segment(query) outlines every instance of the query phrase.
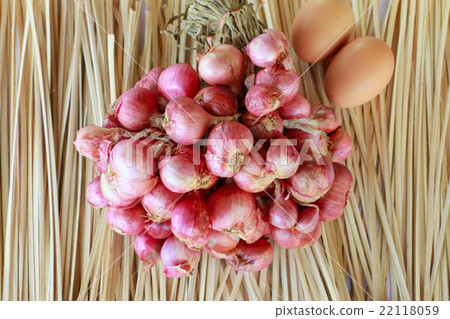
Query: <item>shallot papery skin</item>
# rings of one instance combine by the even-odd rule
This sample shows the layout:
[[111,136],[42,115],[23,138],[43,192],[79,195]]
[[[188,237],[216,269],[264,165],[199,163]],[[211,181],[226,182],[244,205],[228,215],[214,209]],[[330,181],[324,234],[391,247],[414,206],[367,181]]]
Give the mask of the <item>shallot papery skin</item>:
[[172,233],[171,226],[171,222],[169,221],[166,221],[162,222],[148,222],[145,226],[145,232],[152,237],[156,239],[164,239],[169,237]]
[[305,155],[310,155],[312,160],[313,159],[318,156],[324,156],[328,155],[328,139],[326,134],[322,131],[309,126],[305,124],[305,128],[309,130],[299,129],[286,129],[285,132],[286,137],[293,141],[296,148],[301,154],[303,156],[300,160],[305,160]]
[[272,202],[269,207],[268,213],[269,219],[269,223],[274,226],[281,229],[287,229],[292,228],[296,225],[298,217],[298,209],[297,205],[292,198],[286,198],[286,193],[282,193],[276,191],[275,196]]
[[271,67],[282,66],[286,69],[289,69],[293,67],[293,62],[292,58],[288,58],[289,41],[288,40],[283,33],[277,30],[270,29],[266,29],[263,34],[256,37],[245,47],[245,51],[248,56],[255,65],[264,68]]
[[156,263],[160,258],[160,254],[163,242],[162,240],[154,239],[149,233],[144,232],[135,237],[134,247],[136,253],[143,262],[144,266],[144,271],[149,271]]
[[225,232],[239,236],[240,234],[248,232],[248,228],[255,226],[253,225],[246,225],[250,221],[254,221],[256,225],[255,213],[255,200],[253,195],[242,190],[233,183],[228,182],[217,189],[208,197],[207,202],[208,209],[210,214],[210,218],[212,222],[212,229]]
[[291,100],[287,102],[281,107],[278,110],[280,116],[284,119],[293,119],[308,118],[310,114],[311,107],[308,101],[299,93]]
[[236,96],[241,96],[242,92],[242,88],[241,88],[244,76],[245,66],[245,62],[243,54],[234,46],[227,44],[220,44],[220,45],[213,47],[204,55],[200,58],[198,68],[200,76],[204,81],[211,85],[221,85],[229,87]]
[[266,167],[265,154],[260,154],[266,152],[256,153],[254,151],[246,157],[242,166],[238,173],[234,176],[234,180],[237,186],[243,190],[250,193],[257,193],[262,192],[275,180],[276,176],[272,172],[265,169]]
[[286,180],[290,194],[300,203],[313,203],[328,192],[334,180],[334,172],[332,162],[326,157],[322,157],[321,161],[306,161],[300,166],[295,175]]
[[236,252],[232,258],[227,259],[227,263],[234,269],[237,271],[250,272],[256,272],[261,270],[269,266],[273,259],[273,247],[266,239],[261,239],[251,244],[249,244],[243,241],[240,241],[236,248]]
[[122,139],[124,131],[120,128],[104,128],[93,125],[89,125],[77,131],[77,137],[74,144],[80,154],[88,158],[94,162],[100,172],[105,172],[107,169],[110,149]]
[[336,131],[329,135],[329,142],[330,140],[329,150],[331,157],[332,161],[341,163],[345,161],[346,158],[350,155],[352,147],[352,141],[351,137],[347,132],[343,131]]
[[246,242],[250,244],[255,242],[260,239],[264,236],[266,235],[270,235],[270,226],[268,222],[268,219],[261,207],[260,207],[258,203],[256,203],[255,215],[256,223],[254,229],[240,235],[240,238],[244,240]]
[[212,229],[208,226],[203,236],[202,236],[196,240],[192,241],[187,241],[183,242],[187,245],[188,248],[196,250],[200,250],[205,246],[208,241],[211,234]]
[[159,180],[153,189],[149,192],[144,195],[141,200],[143,206],[147,213],[147,216],[150,220],[158,222],[162,222],[170,220],[173,211],[176,206],[180,200],[184,198],[183,194],[175,193],[166,188],[161,180]]
[[264,70],[260,70],[256,75],[255,80],[255,84],[262,84],[274,86],[278,88],[282,93],[286,102],[293,100],[299,93],[300,89],[300,83],[299,78],[297,74],[294,69],[287,70],[282,68],[275,70],[266,69]]
[[146,220],[146,215],[144,210],[141,205],[137,205],[130,208],[125,209],[121,208],[115,208],[109,207],[106,216],[106,220],[111,229],[120,234],[126,236],[131,236],[136,235],[143,231],[145,226]]
[[208,113],[194,100],[190,98],[178,98],[170,101],[167,105],[165,112],[163,125],[167,135],[177,143],[183,145],[191,145],[193,144],[204,135],[208,128],[214,122],[214,117]]
[[121,126],[130,131],[139,131],[149,126],[149,119],[152,114],[156,114],[159,112],[156,97],[150,90],[140,87],[134,87],[123,93],[118,99],[116,103],[116,113]]
[[89,204],[97,208],[104,208],[108,206],[108,204],[106,200],[103,196],[101,190],[100,176],[98,176],[92,180],[88,185],[86,195],[87,200]]
[[300,206],[297,223],[296,222],[295,228],[299,231],[303,233],[310,233],[314,231],[317,227],[319,223],[320,219],[319,218],[319,210],[318,206],[313,204],[314,205],[308,206]]
[[266,160],[266,166],[269,170],[274,172],[276,177],[279,179],[285,179],[293,176],[296,172],[299,166],[299,153],[292,142],[288,138],[283,136],[272,142],[267,151]]
[[239,239],[238,237],[231,234],[226,234],[222,232],[214,230],[211,230],[211,233],[208,241],[205,247],[203,248],[207,248],[212,251],[220,253],[226,253],[230,251],[235,248],[238,244],[239,243]]
[[303,233],[294,228],[288,229],[280,229],[273,226],[271,228],[271,232],[273,240],[281,247],[288,249],[294,249],[303,248],[311,245],[318,241],[321,235],[322,231],[322,224],[320,221],[316,228],[310,233]]
[[262,84],[255,84],[247,93],[245,97],[245,105],[248,111],[253,115],[257,117],[261,117],[270,113],[276,110],[280,107],[285,103],[285,98],[281,91],[277,88],[275,86]]
[[125,139],[116,144],[112,150],[110,156],[110,164],[111,168],[117,176],[118,179],[117,188],[120,193],[128,197],[139,197],[149,192],[156,185],[158,178],[156,177],[157,161],[160,151],[165,147],[164,143],[151,137],[137,139],[135,138]]
[[195,101],[196,101],[209,113],[216,116],[229,116],[233,115],[237,112],[238,104],[238,100],[235,94],[228,87],[222,86],[209,86],[199,91],[195,97]]
[[324,132],[328,134],[340,128],[340,124],[332,107],[325,105],[316,105],[311,107],[310,118],[317,122],[317,127]]
[[164,243],[161,250],[161,259],[165,267],[164,269],[164,273],[166,277],[178,278],[186,275],[189,276],[197,265],[200,259],[201,254],[200,251],[190,249],[178,239],[174,236],[170,236]]
[[203,198],[194,192],[185,199],[180,202],[176,207],[173,212],[171,220],[171,228],[174,235],[183,242],[193,242],[197,241],[208,232],[208,227],[210,223],[208,208]]
[[[162,156],[159,161],[159,172],[161,180],[166,187],[173,192],[178,193],[186,193],[195,190],[204,189],[208,189],[214,186],[218,180],[218,177],[208,170],[203,154],[201,154],[200,149],[195,149],[191,146],[180,146],[172,156]],[[196,158],[194,150],[198,152]]]
[[254,140],[252,133],[247,127],[239,123],[230,121],[226,121],[218,124],[212,129],[208,137],[207,144],[207,150],[205,157],[208,168],[214,175],[221,177],[233,177],[239,170],[245,158],[250,152],[253,146]]
[[352,175],[348,168],[343,165],[339,163],[333,163],[335,175],[334,181],[330,190],[321,198],[317,202],[319,209],[320,220],[325,221],[333,220],[341,216],[344,212],[353,179]]
[[252,115],[250,112],[246,111],[243,115],[241,119],[241,123],[248,127],[252,133],[256,141],[263,140],[267,140],[268,143],[270,140],[280,138],[283,134],[284,127],[283,125],[283,121],[277,111],[268,114],[260,118]]
[[177,63],[166,68],[160,75],[158,81],[158,88],[160,93],[166,100],[170,101],[170,100],[183,97],[194,98],[197,93],[200,89],[200,80],[196,72],[189,64],[185,63]]
[[236,252],[236,248],[230,249],[229,251],[223,252],[219,252],[212,249],[206,246],[204,246],[203,245],[202,250],[209,255],[214,258],[223,259],[228,259],[233,258]]
[[121,193],[119,189],[118,190],[119,180],[117,174],[109,167],[107,171],[101,174],[101,178],[100,179],[102,195],[107,202],[108,206],[119,208],[127,208],[132,207],[136,205],[140,198],[136,196],[129,197]]
[[164,68],[162,67],[157,67],[153,68],[147,73],[136,83],[135,87],[141,87],[150,90],[155,96],[160,95],[158,87],[159,89],[158,81],[161,74],[164,70]]
[[105,128],[120,128],[121,126],[116,113],[111,111],[106,114],[102,122],[102,127]]

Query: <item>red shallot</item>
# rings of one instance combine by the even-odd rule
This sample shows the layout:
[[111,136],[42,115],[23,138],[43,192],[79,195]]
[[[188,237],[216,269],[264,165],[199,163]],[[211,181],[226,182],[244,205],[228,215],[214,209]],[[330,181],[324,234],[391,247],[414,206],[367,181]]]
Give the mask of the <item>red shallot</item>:
[[351,173],[348,168],[343,165],[339,163],[333,163],[335,175],[334,181],[330,190],[321,198],[316,202],[319,208],[320,220],[325,221],[333,220],[341,216],[344,212],[345,206],[346,206],[353,178]]
[[294,119],[305,118],[309,117],[311,108],[309,102],[301,94],[297,94],[293,99],[287,102],[281,107],[278,110],[280,116],[284,119]]
[[161,259],[165,267],[164,269],[164,273],[166,277],[178,278],[186,275],[190,276],[197,265],[200,259],[201,252],[189,248],[174,236],[170,236],[164,243],[161,250]]
[[237,111],[238,103],[238,99],[234,94],[228,87],[222,86],[209,86],[199,91],[195,97],[195,101],[196,101],[209,113],[216,116],[229,116],[234,115]]
[[282,66],[286,69],[289,69],[293,67],[293,59],[288,57],[289,42],[283,33],[277,30],[269,29],[265,29],[264,33],[254,38],[245,48],[246,53],[255,65],[264,68],[270,67],[273,68],[278,66]]
[[334,179],[334,172],[332,162],[326,157],[322,157],[321,161],[305,161],[299,168],[295,175],[294,175],[287,180],[288,189],[291,195],[300,203],[312,203],[324,195],[330,189]]
[[98,176],[92,180],[88,185],[86,195],[87,200],[89,204],[97,208],[104,208],[108,206],[108,204],[105,198],[103,197],[101,189],[100,176]]
[[230,121],[226,121],[216,125],[211,131],[208,137],[207,144],[207,151],[205,155],[206,163],[210,171],[215,175],[221,177],[232,177],[238,172],[245,158],[250,152],[253,146],[254,140],[252,133],[247,127],[239,123]]
[[279,183],[276,183],[273,201],[270,205],[268,211],[269,223],[275,227],[282,229],[287,229],[292,228],[296,225],[298,217],[298,209],[297,205],[292,198],[288,197],[288,195]]
[[146,215],[144,210],[141,205],[137,205],[133,207],[125,209],[119,208],[115,208],[109,207],[106,216],[106,220],[111,229],[122,235],[127,236],[131,236],[136,235],[143,231],[145,226],[146,220]]
[[352,140],[350,136],[347,132],[343,131],[336,131],[329,135],[330,144],[329,149],[330,154],[333,162],[337,162],[341,163],[344,162],[346,158],[350,155],[352,147]]
[[248,111],[254,116],[261,117],[270,113],[276,110],[280,107],[285,103],[285,98],[280,90],[274,86],[270,85],[260,84],[255,84],[247,93],[245,97],[245,105]]
[[233,93],[239,97],[242,93],[242,88],[241,88],[244,76],[245,66],[244,56],[242,54],[238,49],[231,45],[227,44],[220,44],[220,45],[213,47],[204,55],[200,58],[198,68],[201,78],[210,85],[223,85],[229,87],[233,92]]
[[283,122],[277,111],[268,114],[262,117],[253,116],[250,112],[246,111],[243,115],[241,119],[242,124],[248,127],[252,133],[256,141],[261,140],[267,140],[268,143],[270,140],[280,138],[283,134],[284,127]]
[[172,233],[171,226],[171,222],[169,221],[166,221],[162,222],[148,222],[145,227],[145,232],[152,237],[156,239],[164,239],[169,237]]
[[144,271],[149,271],[156,263],[160,258],[160,254],[163,241],[151,237],[148,233],[144,232],[138,236],[136,236],[134,244],[135,252],[140,258],[144,265]]
[[299,232],[306,233],[310,233],[314,231],[317,227],[319,223],[319,209],[317,205],[312,204],[311,206],[300,206],[297,223],[296,223],[295,227]]
[[166,68],[160,75],[158,81],[158,88],[160,93],[167,101],[171,101],[173,99],[184,97],[190,98],[194,98],[197,93],[200,89],[200,80],[195,70],[187,63],[177,63]]
[[272,142],[267,151],[266,160],[266,168],[274,173],[278,179],[285,179],[293,176],[296,172],[299,166],[299,153],[293,144],[288,138],[283,136]]
[[250,272],[254,272],[259,271],[269,266],[272,261],[273,257],[273,248],[271,244],[265,239],[261,239],[251,244],[249,244],[243,241],[240,241],[236,248],[236,252],[233,257],[227,260],[228,264],[234,269],[238,271]]
[[175,193],[166,188],[161,180],[159,180],[154,188],[149,192],[145,194],[142,198],[142,205],[147,213],[147,217],[151,220],[157,222],[162,222],[170,220],[173,211],[176,206],[180,200],[184,198],[184,196],[178,193]]
[[[214,186],[219,178],[209,171],[206,165],[205,159],[199,148],[194,148],[191,146],[180,146],[172,156],[162,156],[159,161],[159,172],[161,180],[168,189],[176,193],[186,193],[195,190],[204,189],[208,189]],[[198,152],[198,156],[196,159],[194,149]]]
[[208,232],[208,227],[210,222],[207,205],[203,199],[199,195],[194,192],[189,196],[177,205],[173,212],[171,220],[171,228],[174,235],[183,242],[193,242],[197,241]]
[[255,80],[255,84],[261,84],[274,86],[278,88],[282,93],[286,102],[290,101],[299,94],[300,87],[300,83],[299,78],[297,74],[294,69],[287,70],[283,68],[278,69],[274,70],[269,69],[261,70],[256,74]]

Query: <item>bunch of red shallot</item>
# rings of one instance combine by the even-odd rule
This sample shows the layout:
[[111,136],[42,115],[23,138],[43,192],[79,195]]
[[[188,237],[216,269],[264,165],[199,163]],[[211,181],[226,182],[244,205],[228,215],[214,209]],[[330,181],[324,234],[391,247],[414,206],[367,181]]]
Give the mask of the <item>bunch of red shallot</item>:
[[266,29],[263,34],[253,39],[244,50],[245,54],[229,44],[218,45],[199,57],[198,72],[188,64],[180,63],[164,68],[153,68],[133,87],[118,98],[114,109],[105,116],[102,127],[91,125],[79,130],[74,144],[80,153],[94,162],[100,174],[87,185],[87,201],[94,207],[107,209],[106,220],[111,229],[124,236],[135,236],[135,251],[142,261],[143,270],[148,270],[161,260],[166,277],[179,277],[191,274],[199,262],[202,251],[215,258],[224,259],[236,271],[257,272],[269,266],[273,258],[273,243],[290,250],[314,244],[321,236],[323,222],[335,219],[343,214],[352,184],[352,174],[343,164],[352,150],[351,136],[342,130],[332,107],[324,105],[311,105],[300,93],[300,80],[293,66],[293,59],[288,56],[288,41],[282,32]]

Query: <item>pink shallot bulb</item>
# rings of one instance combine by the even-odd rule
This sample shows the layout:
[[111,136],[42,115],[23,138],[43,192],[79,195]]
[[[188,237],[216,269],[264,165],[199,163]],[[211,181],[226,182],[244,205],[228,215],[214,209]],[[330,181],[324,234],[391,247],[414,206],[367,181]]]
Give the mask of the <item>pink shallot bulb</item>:
[[148,233],[144,232],[137,236],[136,236],[134,244],[135,251],[143,263],[144,267],[144,271],[149,271],[156,263],[160,258],[160,254],[163,242],[164,241],[160,240],[151,237]]
[[220,44],[220,45],[212,47],[207,53],[200,58],[198,68],[201,78],[210,85],[221,85],[229,87],[237,97],[242,95],[242,84],[244,76],[245,66],[245,62],[243,54],[235,47],[229,44]]
[[136,235],[143,231],[145,226],[146,220],[146,215],[144,210],[141,205],[137,205],[128,209],[115,208],[109,207],[106,215],[106,220],[111,229],[120,234],[126,236],[131,236]]
[[283,122],[277,111],[268,114],[260,118],[252,115],[247,110],[243,115],[241,120],[242,124],[248,127],[252,133],[256,141],[264,139],[270,142],[270,140],[280,138],[283,134],[284,127]]
[[136,83],[135,87],[141,87],[149,90],[156,96],[160,95],[158,87],[159,89],[158,81],[161,74],[164,70],[164,68],[162,67],[157,67],[153,68],[147,73]]
[[265,29],[264,33],[254,38],[245,48],[246,53],[254,64],[262,68],[274,68],[282,65],[285,69],[291,69],[293,66],[293,59],[288,57],[289,41],[282,32],[272,29]]
[[351,137],[347,132],[343,131],[336,131],[329,135],[330,144],[329,146],[329,150],[331,157],[332,161],[335,162],[343,163],[348,156],[350,155],[352,147],[352,141]]
[[271,244],[265,239],[261,239],[251,244],[249,244],[243,241],[240,241],[236,248],[236,253],[231,259],[227,259],[227,263],[234,269],[237,271],[252,272],[256,272],[261,270],[269,266],[273,259],[273,248]]
[[207,200],[207,204],[212,224],[212,229],[224,232],[238,236],[242,234],[246,233],[256,225],[255,212],[255,200],[253,195],[242,190],[233,183],[228,182],[221,186],[210,195]]
[[293,119],[308,118],[310,114],[311,107],[308,101],[299,92],[293,99],[287,102],[281,107],[278,110],[280,116],[284,119]]
[[103,196],[101,190],[100,176],[98,176],[92,180],[88,185],[86,195],[88,203],[93,206],[97,208],[104,208],[108,206],[108,204],[106,200]]
[[296,149],[294,145],[288,138],[283,136],[272,142],[267,151],[266,160],[266,165],[267,169],[273,172],[277,179],[285,179],[293,176],[296,172],[299,166],[299,153]]
[[299,78],[297,74],[294,69],[287,70],[282,68],[275,70],[267,69],[259,71],[256,75],[255,80],[255,84],[262,84],[274,86],[278,88],[282,93],[286,102],[293,100],[299,93],[300,87],[300,83]]
[[344,212],[353,179],[352,175],[348,168],[341,164],[337,163],[333,163],[335,175],[334,181],[330,190],[321,198],[317,202],[319,209],[320,220],[327,221],[335,219],[341,216]]
[[196,190],[204,189],[208,189],[214,186],[218,180],[218,177],[208,170],[204,157],[199,148],[195,148],[191,146],[180,146],[172,156],[162,156],[159,161],[159,171],[160,177],[164,185],[170,190],[175,193],[185,193]]
[[199,91],[195,97],[195,101],[196,101],[209,113],[216,116],[229,116],[233,115],[237,112],[238,104],[238,100],[236,96],[228,87],[222,86],[209,86]]
[[93,125],[89,125],[77,131],[77,137],[74,144],[80,154],[92,160],[96,165],[98,170],[103,173],[107,170],[109,156],[109,152],[113,146],[119,142],[122,139],[124,131],[120,128],[104,128]]
[[100,182],[102,195],[105,200],[109,206],[117,208],[127,208],[135,206],[138,201],[139,201],[139,197],[135,196],[127,196],[120,192],[118,185],[120,184],[117,174],[109,167],[107,171],[101,174]]
[[233,177],[239,170],[246,157],[250,152],[253,147],[254,139],[250,130],[245,126],[239,123],[230,121],[226,121],[218,124],[212,129],[208,137],[207,144],[207,151],[205,155],[206,163],[210,171],[215,175],[221,177]]
[[340,128],[340,124],[332,107],[325,105],[316,105],[311,107],[310,118],[316,122],[316,126],[321,130],[328,134]]
[[184,196],[178,193],[175,193],[166,188],[161,180],[159,180],[154,188],[143,196],[141,201],[143,206],[147,213],[147,217],[151,220],[157,222],[164,222],[170,220],[172,213],[176,206],[184,197]]
[[205,134],[207,130],[214,120],[213,116],[205,111],[196,101],[190,98],[177,98],[169,102],[166,108],[164,118],[164,123],[163,125],[166,131],[167,135],[177,143],[183,145],[192,145]]
[[275,180],[276,176],[270,171],[266,170],[265,152],[258,153],[254,150],[250,155],[246,157],[243,164],[238,173],[234,176],[234,180],[237,186],[243,190],[250,193],[257,193],[262,192]]
[[311,233],[305,233],[299,232],[296,228],[286,229],[280,229],[273,226],[271,228],[271,232],[273,240],[281,247],[288,249],[294,249],[303,248],[311,245],[318,241],[321,235],[322,231],[322,224],[320,221],[318,225]]
[[285,104],[285,98],[281,91],[276,87],[271,85],[261,84],[255,84],[247,93],[245,97],[245,105],[248,111],[253,115],[257,117],[261,117],[270,113],[276,110],[280,107]]
[[295,227],[299,232],[304,233],[310,233],[314,231],[317,227],[319,223],[320,219],[319,218],[319,209],[317,205],[312,204],[311,206],[300,206],[299,212],[299,216],[296,224]]
[[334,171],[332,163],[327,157],[323,157],[318,161],[305,161],[299,168],[295,175],[294,175],[287,180],[288,189],[290,193],[298,202],[306,204],[314,202],[327,193],[330,189],[334,179]]
[[159,153],[165,146],[163,142],[151,137],[137,139],[135,138],[125,139],[116,144],[112,150],[110,156],[110,168],[117,176],[118,182],[116,186],[118,191],[123,195],[127,197],[140,197],[152,190],[156,184],[158,179],[156,176],[157,164]]
[[169,221],[165,221],[163,222],[147,222],[146,226],[145,227],[145,232],[152,237],[156,239],[164,239],[169,237],[172,233],[171,226],[171,222]]
[[171,228],[174,235],[180,240],[187,243],[195,242],[207,234],[210,222],[208,210],[207,206],[203,198],[194,192],[189,196],[177,205],[173,212],[171,220]]
[[140,87],[134,87],[123,93],[117,100],[115,112],[122,127],[131,131],[140,131],[149,126],[150,122],[150,117],[154,114],[158,114],[159,112],[156,97],[150,90]]
[[[226,259],[234,254],[235,247],[239,244],[239,238],[231,234],[227,234],[215,230],[211,230],[211,233],[208,241],[203,248],[206,252],[216,258]],[[219,255],[221,257],[215,257]]]
[[[319,156],[324,156],[328,155],[328,138],[326,134],[322,131],[308,125],[304,125],[302,128],[296,129],[286,129],[285,132],[286,137],[293,141],[296,148],[302,155],[310,155],[313,159]],[[301,160],[305,160],[303,157]]]
[[298,214],[298,209],[297,205],[292,198],[288,197],[288,195],[285,191],[280,188],[279,184],[275,184],[277,185],[275,191],[274,198],[272,202],[269,207],[268,213],[269,219],[269,223],[275,227],[282,229],[288,229],[292,228],[297,224]]
[[196,71],[187,63],[177,63],[166,68],[160,75],[158,81],[158,88],[160,93],[167,101],[171,101],[173,99],[185,97],[190,98],[194,98],[197,93],[200,89],[200,80],[198,76]]
[[268,219],[266,215],[258,203],[256,203],[255,215],[256,223],[253,230],[248,231],[248,232],[241,235],[240,238],[241,238],[246,242],[250,244],[255,242],[262,238],[262,237],[266,235],[270,235],[270,226],[268,222]]
[[170,236],[164,243],[161,250],[161,259],[165,267],[164,269],[164,273],[166,277],[178,278],[186,275],[190,276],[197,265],[200,259],[201,252],[189,248],[178,239],[174,236]]

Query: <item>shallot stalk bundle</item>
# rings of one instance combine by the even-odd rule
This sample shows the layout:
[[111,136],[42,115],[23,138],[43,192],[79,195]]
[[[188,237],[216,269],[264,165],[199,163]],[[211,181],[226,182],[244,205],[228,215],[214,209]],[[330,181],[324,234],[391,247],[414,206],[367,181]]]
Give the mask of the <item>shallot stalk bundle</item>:
[[146,272],[162,261],[165,276],[175,278],[191,275],[198,264],[202,251],[215,258],[224,259],[236,271],[256,272],[268,267],[273,258],[273,243],[287,249],[297,249],[311,245],[320,240],[324,222],[336,219],[344,213],[352,182],[351,172],[342,164],[351,153],[352,144],[350,135],[342,130],[333,108],[325,105],[311,105],[300,92],[300,81],[293,66],[293,59],[288,56],[289,47],[287,38],[280,31],[268,29],[242,46],[244,53],[229,43],[212,46],[198,60],[198,72],[188,63],[153,68],[132,88],[122,93],[111,111],[104,117],[102,127],[91,125],[79,130],[74,145],[80,153],[94,162],[99,173],[87,186],[86,199],[92,206],[106,210],[106,221],[111,229],[124,236],[135,236],[134,247]]

